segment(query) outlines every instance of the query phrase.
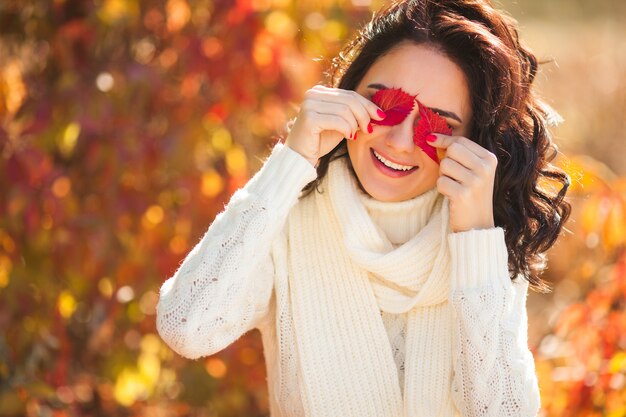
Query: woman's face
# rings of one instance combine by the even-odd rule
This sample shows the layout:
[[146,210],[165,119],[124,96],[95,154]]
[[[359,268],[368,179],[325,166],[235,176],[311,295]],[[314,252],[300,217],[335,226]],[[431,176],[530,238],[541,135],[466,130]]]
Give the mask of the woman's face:
[[[444,55],[431,47],[404,42],[376,61],[370,68],[356,88],[357,92],[370,100],[379,88],[401,88],[406,92],[417,96],[419,101],[444,117],[452,129],[452,135],[467,136],[471,115],[470,97],[465,75],[459,67]],[[412,112],[400,123],[394,126],[372,125],[373,133],[358,132],[357,141],[347,140],[347,147],[350,159],[359,181],[367,193],[374,198],[381,201],[402,201],[418,196],[434,187],[439,176],[439,165],[427,156],[413,141],[413,131],[419,120],[419,110],[416,103]],[[391,162],[405,166],[418,167],[408,173],[383,166],[375,154]]]

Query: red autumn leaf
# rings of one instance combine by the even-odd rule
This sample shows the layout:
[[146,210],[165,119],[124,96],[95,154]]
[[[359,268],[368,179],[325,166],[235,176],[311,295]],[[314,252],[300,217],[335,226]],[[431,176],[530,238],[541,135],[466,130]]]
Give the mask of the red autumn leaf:
[[445,119],[417,100],[419,108],[420,119],[414,130],[414,135],[413,139],[416,146],[420,147],[432,160],[439,164],[445,153],[443,149],[435,148],[426,141],[426,137],[432,133],[440,133],[448,135],[452,134],[452,130]]
[[370,123],[389,126],[399,124],[410,114],[414,107],[416,96],[409,94],[398,88],[389,88],[387,89],[379,89],[374,95],[371,100],[385,112],[387,116],[386,118],[380,121],[372,119]]

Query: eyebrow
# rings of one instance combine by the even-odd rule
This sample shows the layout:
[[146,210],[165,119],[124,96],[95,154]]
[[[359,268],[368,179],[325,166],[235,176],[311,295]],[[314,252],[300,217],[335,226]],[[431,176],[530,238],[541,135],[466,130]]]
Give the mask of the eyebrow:
[[[442,116],[451,118],[452,119],[456,120],[461,123],[463,123],[459,116],[456,113],[436,108],[430,107],[431,110],[437,113]],[[383,84],[377,83],[372,83],[367,86],[367,88],[382,89],[387,89],[388,87]]]

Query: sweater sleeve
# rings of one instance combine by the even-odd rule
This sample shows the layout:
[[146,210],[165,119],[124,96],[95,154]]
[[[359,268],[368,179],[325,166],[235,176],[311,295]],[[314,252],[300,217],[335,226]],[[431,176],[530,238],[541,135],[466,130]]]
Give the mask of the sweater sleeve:
[[540,397],[533,356],[527,345],[527,319],[526,302],[528,282],[519,278],[511,281],[508,270],[508,255],[502,227],[489,228],[448,234],[452,262],[450,299],[456,316],[453,358],[454,373],[452,391],[453,401],[463,417],[515,416],[520,417],[536,417],[540,407]]
[[302,156],[284,144],[278,142],[261,168],[245,185],[234,193],[222,212],[218,214],[201,239],[187,255],[174,274],[162,284],[157,308],[156,325],[159,335],[178,354],[191,359],[207,356],[222,350],[249,330],[257,326],[267,312],[273,288],[273,264],[270,251],[271,244],[281,233],[290,209],[296,202],[303,187],[317,177],[316,169]]

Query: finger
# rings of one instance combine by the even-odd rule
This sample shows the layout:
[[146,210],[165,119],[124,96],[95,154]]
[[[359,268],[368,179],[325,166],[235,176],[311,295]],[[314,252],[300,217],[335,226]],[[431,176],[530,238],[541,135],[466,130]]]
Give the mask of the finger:
[[336,88],[327,87],[322,85],[315,85],[312,90],[316,91],[327,92],[338,94],[344,93],[351,94],[359,101],[369,114],[369,117],[378,120],[383,120],[386,116],[384,110],[382,109],[369,99],[366,97],[353,90],[349,90]]
[[307,118],[313,125],[317,127],[319,133],[326,130],[332,130],[340,132],[344,137],[349,138],[353,137],[353,129],[349,122],[339,115],[333,114],[322,114],[311,111],[307,114]]
[[312,99],[310,105],[317,111],[322,114],[339,114],[351,124],[353,132],[360,128],[363,132],[367,132],[367,128],[370,120],[369,115],[365,109],[358,101],[355,97],[347,97],[348,94],[340,93],[336,91],[327,91],[319,94]]
[[[352,136],[359,128],[358,123],[353,113],[349,107],[342,103],[321,101],[312,99],[306,99],[302,105],[302,110],[312,112],[323,117],[338,117],[345,121],[348,126],[348,137]],[[338,130],[344,134],[344,130]]]
[[321,101],[336,103],[338,102],[347,105],[351,110],[359,126],[364,133],[368,132],[368,128],[371,118],[382,119],[382,117],[378,113],[379,108],[375,104],[359,94],[355,91],[342,89],[332,88],[322,86],[317,88],[315,98]]
[[470,170],[456,161],[450,158],[446,157],[441,161],[439,170],[440,174],[448,177],[459,183],[464,184],[469,184],[476,179],[476,175]]
[[354,90],[334,89],[334,93],[339,97],[347,96],[348,101],[347,102],[354,105],[353,109],[358,110],[357,118],[362,115],[365,120],[365,117],[360,110],[361,106],[367,115],[367,123],[368,125],[371,119],[382,120],[387,116],[384,116],[384,111],[371,101]]
[[450,198],[460,194],[462,190],[463,186],[461,184],[446,176],[440,176],[437,180],[436,185],[438,192]]
[[474,172],[481,172],[484,167],[484,163],[482,159],[464,145],[459,142],[455,142],[447,148],[446,157],[450,158],[461,164],[468,169]]
[[434,133],[430,134],[436,138],[435,142],[428,140],[428,143],[435,147],[440,147],[447,148],[452,144],[457,142],[465,146],[476,155],[481,158],[487,158],[490,152],[484,148],[473,141],[465,137],[461,136],[455,136],[438,133]]
[[369,99],[365,97],[360,94],[355,92],[357,96],[364,106],[368,112],[371,118],[378,120],[378,121],[386,119],[386,114],[382,109]]
[[445,135],[433,132],[426,137],[427,143],[434,147],[446,149],[453,143],[457,140],[455,136]]

